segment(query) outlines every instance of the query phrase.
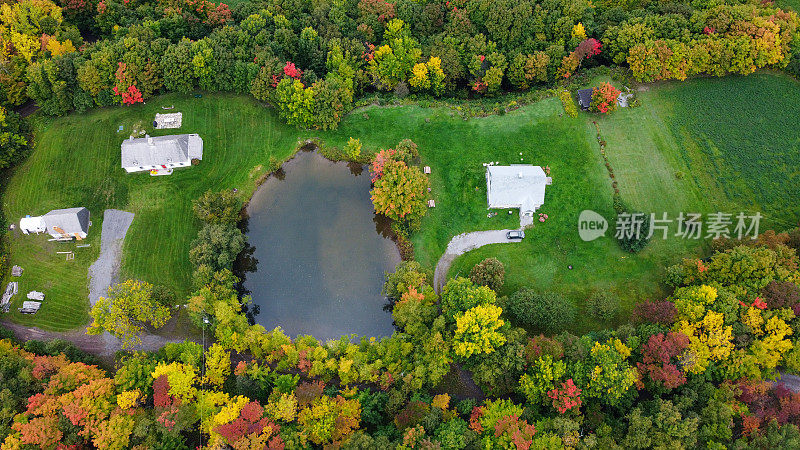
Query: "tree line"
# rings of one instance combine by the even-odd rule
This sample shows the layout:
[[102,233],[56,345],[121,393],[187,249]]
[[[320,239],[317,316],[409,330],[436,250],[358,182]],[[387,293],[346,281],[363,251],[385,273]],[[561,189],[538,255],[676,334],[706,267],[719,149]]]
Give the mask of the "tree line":
[[700,74],[720,76],[730,73],[748,74],[761,67],[786,68],[800,49],[796,12],[781,10],[769,2],[739,1],[652,2],[647,0],[611,0],[595,2],[584,0],[437,0],[247,1],[231,7],[202,0],[57,0],[24,0],[1,5],[0,13],[1,103],[14,106],[34,99],[46,114],[60,115],[99,106],[137,103],[164,92],[221,91],[243,93],[275,105],[286,122],[309,128],[334,128],[356,99],[368,93],[386,91],[402,97],[411,93],[431,96],[480,97],[535,88],[569,78],[582,67],[598,65],[627,65],[637,81],[683,79]]

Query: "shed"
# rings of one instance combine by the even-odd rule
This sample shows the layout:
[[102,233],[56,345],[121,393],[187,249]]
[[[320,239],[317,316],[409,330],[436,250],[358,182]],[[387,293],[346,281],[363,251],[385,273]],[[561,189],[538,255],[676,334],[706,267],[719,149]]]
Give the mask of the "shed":
[[41,306],[41,302],[35,301],[24,301],[22,307],[18,309],[20,313],[25,314],[35,314],[39,310]]
[[588,88],[586,89],[582,89],[577,91],[578,102],[582,110],[587,110],[590,108],[591,100],[593,89]]
[[40,218],[45,222],[47,233],[59,240],[70,240],[74,238],[81,240],[87,238],[90,221],[90,214],[89,210],[83,207],[78,207],[74,208],[52,210]]

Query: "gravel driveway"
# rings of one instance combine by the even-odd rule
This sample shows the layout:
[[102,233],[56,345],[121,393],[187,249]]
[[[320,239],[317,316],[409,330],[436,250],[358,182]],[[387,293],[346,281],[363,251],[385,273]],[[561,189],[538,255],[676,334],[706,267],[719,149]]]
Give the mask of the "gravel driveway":
[[438,262],[434,274],[434,287],[437,293],[440,293],[441,289],[445,283],[448,271],[453,261],[459,256],[467,252],[480,247],[491,244],[504,243],[518,243],[522,241],[518,239],[507,239],[506,233],[513,230],[507,229],[503,230],[498,230],[480,231],[460,234],[452,238],[447,247],[444,253]]
[[99,257],[89,268],[88,272],[89,284],[89,297],[90,303],[93,307],[99,298],[107,294],[107,290],[113,282],[117,281],[120,265],[123,241],[128,229],[132,222],[135,214],[119,210],[109,209],[104,211],[101,239],[101,248]]

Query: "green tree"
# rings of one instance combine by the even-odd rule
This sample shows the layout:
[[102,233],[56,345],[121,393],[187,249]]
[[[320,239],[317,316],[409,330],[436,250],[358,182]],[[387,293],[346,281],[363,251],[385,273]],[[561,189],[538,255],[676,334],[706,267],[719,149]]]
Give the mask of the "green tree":
[[280,116],[290,124],[305,128],[311,128],[315,125],[314,109],[315,111],[314,88],[305,88],[301,81],[287,77],[282,79],[278,84],[274,94],[275,100]]
[[229,224],[206,224],[200,231],[189,253],[190,260],[195,266],[206,265],[215,270],[219,270],[231,268],[238,255],[245,247],[246,239],[240,230],[234,226]]
[[87,330],[88,334],[98,335],[106,331],[123,341],[123,348],[129,349],[141,343],[140,334],[144,333],[146,324],[158,329],[170,319],[170,309],[154,300],[152,293],[153,286],[145,282],[130,279],[109,288],[108,297],[100,297],[90,312],[93,322]]
[[624,442],[625,448],[694,448],[697,440],[698,417],[684,417],[678,408],[671,401],[658,399],[652,406],[652,413],[648,414],[640,407],[635,408],[627,417],[629,422],[628,429]]
[[496,292],[498,292],[502,287],[504,283],[505,269],[503,263],[495,258],[486,258],[477,264],[471,269],[469,277],[476,285],[486,286]]
[[205,223],[218,224],[229,224],[236,223],[240,217],[242,206],[242,202],[239,196],[231,190],[227,190],[220,192],[214,192],[210,190],[205,192],[202,196],[192,202],[193,210],[196,217]]
[[29,149],[27,135],[27,128],[24,121],[19,116],[19,115],[0,106],[0,169],[11,167],[15,163],[20,160]]
[[443,288],[440,298],[443,314],[451,322],[454,320],[456,315],[463,312],[480,305],[485,305],[494,304],[496,300],[496,293],[486,286],[477,286],[469,279],[461,277],[457,277],[448,281]]
[[169,90],[184,93],[190,93],[195,87],[196,80],[194,62],[193,64],[194,55],[192,47],[192,41],[185,38],[178,43],[168,47],[161,58],[160,64],[163,72],[163,78],[165,87]]
[[427,178],[417,166],[408,167],[403,161],[389,160],[384,166],[382,176],[374,182],[374,186],[370,193],[376,212],[383,214],[391,219],[408,225],[410,229],[416,229],[419,225],[419,220],[426,214],[425,194],[429,183]]
[[384,39],[385,44],[375,50],[369,62],[368,70],[373,78],[373,82],[379,89],[392,90],[400,83],[408,79],[414,64],[421,58],[421,52],[416,41],[411,36],[403,21],[399,19],[394,19],[387,24]]

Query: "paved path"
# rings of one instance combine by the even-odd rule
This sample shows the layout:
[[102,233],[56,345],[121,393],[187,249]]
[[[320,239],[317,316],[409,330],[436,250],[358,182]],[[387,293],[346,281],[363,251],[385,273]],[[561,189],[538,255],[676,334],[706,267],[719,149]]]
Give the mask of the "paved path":
[[444,253],[438,262],[434,274],[434,287],[437,293],[440,293],[441,289],[445,283],[448,271],[453,261],[459,256],[467,252],[480,247],[491,244],[504,243],[518,243],[522,240],[510,240],[506,238],[507,232],[513,230],[506,229],[500,230],[480,231],[460,234],[452,238],[447,247]]

